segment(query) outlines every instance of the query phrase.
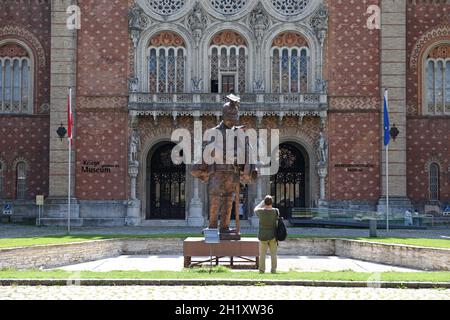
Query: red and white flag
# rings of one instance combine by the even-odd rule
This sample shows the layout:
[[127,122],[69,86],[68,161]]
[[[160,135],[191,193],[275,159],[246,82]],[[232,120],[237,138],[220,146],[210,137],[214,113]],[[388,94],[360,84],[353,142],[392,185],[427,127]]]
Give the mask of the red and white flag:
[[68,122],[67,120],[68,126],[68,130],[67,135],[68,133],[68,138],[71,144],[73,144],[73,132],[72,128],[73,124],[72,103],[72,88],[69,88],[68,105],[68,110],[67,108],[68,116]]

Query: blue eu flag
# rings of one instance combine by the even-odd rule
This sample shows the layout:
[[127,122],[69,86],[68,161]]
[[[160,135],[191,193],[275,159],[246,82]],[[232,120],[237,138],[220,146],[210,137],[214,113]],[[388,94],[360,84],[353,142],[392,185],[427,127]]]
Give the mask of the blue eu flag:
[[389,144],[390,140],[390,134],[389,130],[390,126],[389,122],[388,105],[388,90],[385,90],[384,99],[384,114],[383,118],[384,130],[384,144],[385,146]]

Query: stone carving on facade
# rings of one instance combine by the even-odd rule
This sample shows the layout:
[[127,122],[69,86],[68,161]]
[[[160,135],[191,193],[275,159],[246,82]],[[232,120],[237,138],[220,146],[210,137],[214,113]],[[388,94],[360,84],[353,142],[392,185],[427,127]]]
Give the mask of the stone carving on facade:
[[328,146],[325,138],[323,132],[320,132],[319,143],[319,147],[320,163],[324,163],[324,164],[328,162]]
[[275,37],[272,43],[273,48],[274,47],[309,47],[307,40],[300,34],[295,32],[283,32]]
[[322,4],[321,4],[316,12],[315,12],[310,21],[311,26],[316,34],[316,35],[320,41],[322,47],[323,47],[324,42],[328,28],[328,11],[326,7]]
[[39,113],[44,114],[48,114],[50,111],[50,104],[48,103],[44,103],[40,106]]
[[319,137],[318,145],[319,157],[319,161],[317,164],[317,172],[319,177],[320,195],[319,203],[320,207],[326,206],[325,196],[325,180],[327,176],[328,170],[328,145],[324,136],[323,132],[320,132]]
[[140,6],[135,3],[130,9],[129,14],[128,12],[129,26],[130,34],[135,48],[136,48],[140,37],[141,32],[150,26],[151,22],[150,18],[146,15]]
[[264,36],[264,33],[268,28],[270,24],[270,21],[268,16],[265,12],[263,7],[261,3],[259,3],[251,13],[250,15],[249,22],[250,26],[253,28],[254,34],[258,42],[258,45],[261,45],[262,40]]
[[128,79],[129,92],[130,92],[134,93],[138,91],[138,82],[139,82],[138,78],[134,77],[132,77]]
[[211,41],[211,45],[218,45],[216,46],[224,45],[228,46],[233,45],[240,46],[244,46],[246,45],[246,41],[239,33],[235,31],[226,30],[217,34],[213,37]]
[[150,45],[154,47],[185,47],[185,43],[182,37],[175,33],[171,31],[163,31],[154,36],[150,39]]
[[[140,138],[138,130],[134,129],[130,137],[129,154],[128,173],[130,177],[130,194],[129,199],[127,203],[127,214],[125,222],[126,225],[135,225],[139,224],[140,220],[140,201],[137,197],[136,192],[136,183],[139,170],[139,162],[137,156],[140,146]],[[131,120],[132,124],[136,119],[132,118]]]
[[254,81],[254,92],[259,93],[263,93],[265,92],[264,79],[261,77],[260,77]]
[[317,79],[316,82],[316,92],[319,93],[326,93],[328,89],[328,81],[327,81],[323,79]]
[[191,79],[193,87],[192,88],[193,92],[201,92],[202,90],[201,86],[203,81],[203,79],[196,77],[195,77]]
[[137,161],[137,155],[139,150],[140,144],[140,139],[139,134],[137,130],[133,130],[133,131],[130,138],[129,157],[129,163],[130,165],[134,165]]
[[200,45],[199,44],[204,31],[208,24],[208,21],[205,13],[199,2],[197,2],[194,7],[191,13],[187,19],[187,24],[193,35],[195,40],[196,46]]

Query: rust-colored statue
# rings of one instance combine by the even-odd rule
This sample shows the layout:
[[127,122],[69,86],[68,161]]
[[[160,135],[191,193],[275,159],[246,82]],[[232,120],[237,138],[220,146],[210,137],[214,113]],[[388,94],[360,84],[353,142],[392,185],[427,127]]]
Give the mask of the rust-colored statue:
[[[236,153],[239,149],[235,148],[233,164],[227,163],[226,158],[226,130],[244,129],[236,126],[239,124],[239,97],[232,94],[226,97],[230,100],[223,105],[223,119],[219,125],[213,128],[221,132],[224,141],[214,141],[215,150],[223,150],[223,154],[219,157],[223,158],[223,164],[216,163],[210,164],[203,163],[194,165],[191,174],[195,177],[199,178],[202,182],[208,184],[209,206],[209,228],[218,228],[218,218],[220,214],[220,238],[227,240],[240,240],[239,227],[239,203],[240,183],[248,184],[256,182],[257,174],[255,166],[248,163],[249,161],[248,156],[245,164],[238,164],[236,158]],[[235,195],[236,203],[236,222],[237,230],[230,229],[230,224],[233,201],[233,195]],[[244,148],[246,153],[249,147],[247,143]]]

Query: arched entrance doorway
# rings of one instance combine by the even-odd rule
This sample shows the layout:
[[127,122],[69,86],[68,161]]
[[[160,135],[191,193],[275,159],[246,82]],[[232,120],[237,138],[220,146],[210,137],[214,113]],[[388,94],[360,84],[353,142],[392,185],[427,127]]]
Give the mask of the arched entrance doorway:
[[147,177],[146,186],[147,194],[146,219],[185,219],[185,164],[175,165],[171,159],[171,152],[175,144],[170,142],[162,142],[153,147],[150,151],[147,158]]
[[281,215],[285,218],[289,218],[291,213],[292,208],[306,207],[307,191],[306,187],[307,183],[307,175],[309,164],[309,159],[305,150],[300,146],[294,143],[284,143],[279,145],[279,162],[280,166],[277,174],[272,176],[270,181],[271,193],[274,199],[274,206],[278,208]]

